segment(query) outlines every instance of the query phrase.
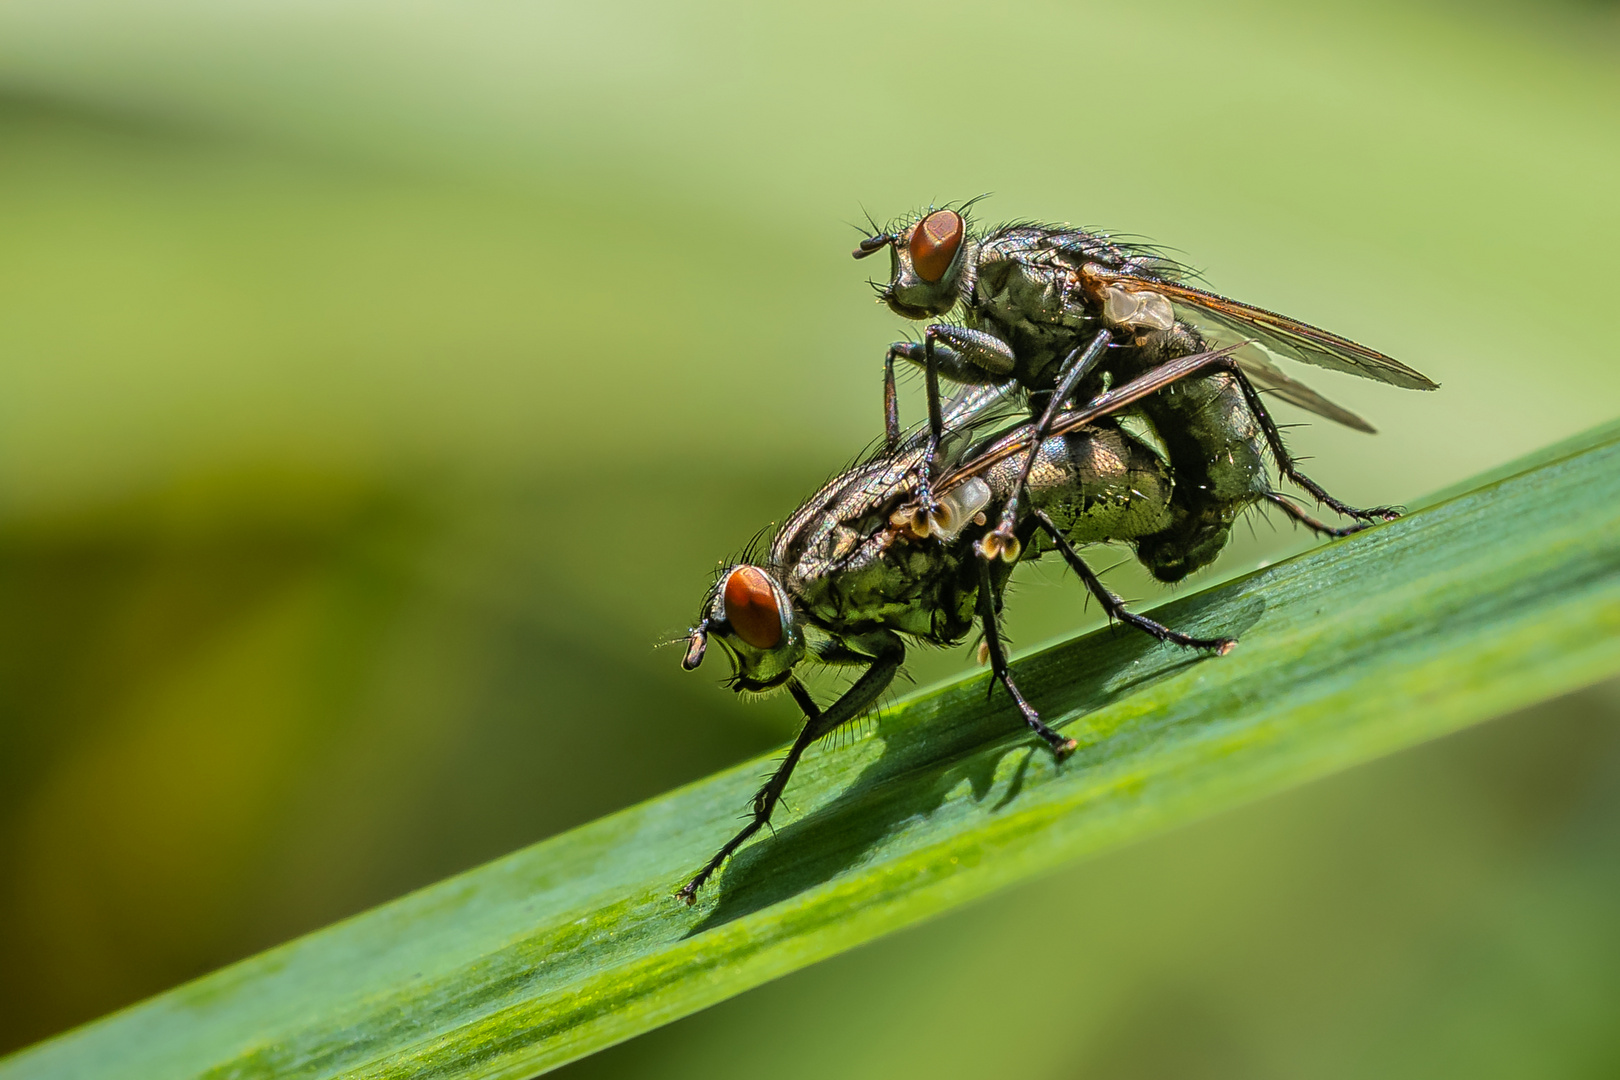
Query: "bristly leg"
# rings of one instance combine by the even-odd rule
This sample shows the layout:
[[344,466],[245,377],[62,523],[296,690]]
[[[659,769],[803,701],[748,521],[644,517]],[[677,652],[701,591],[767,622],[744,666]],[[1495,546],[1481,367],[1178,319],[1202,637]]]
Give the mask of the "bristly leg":
[[886,448],[891,453],[898,449],[901,438],[901,433],[894,368],[895,359],[900,353],[902,342],[891,346],[885,355],[884,368],[884,405]]
[[1319,501],[1340,515],[1366,522],[1395,520],[1400,517],[1399,511],[1391,507],[1357,508],[1341,502],[1298,469],[1292,456],[1285,447],[1277,425],[1266,409],[1259,394],[1244,373],[1234,364],[1227,368],[1235,378],[1252,413],[1260,425],[1281,473]]
[[1077,748],[1077,741],[1061,735],[1049,728],[1024,698],[1011,677],[1009,665],[998,633],[993,591],[988,560],[978,560],[980,580],[978,598],[978,605],[984,640],[989,656],[993,678],[1004,686],[1018,707],[1026,724],[1050,746],[1057,760],[1061,761]]
[[919,494],[923,507],[931,513],[937,510],[938,505],[933,496],[933,481],[938,463],[938,456],[944,437],[944,422],[939,386],[939,365],[935,350],[934,334],[925,332],[925,383],[928,413],[929,435],[923,469],[923,483]]
[[[938,509],[932,493],[932,483],[940,447],[944,437],[944,420],[939,390],[939,365],[932,336],[927,336],[922,349],[928,402],[929,428],[920,487],[916,497],[923,508],[930,513]],[[912,343],[898,342],[891,346],[885,355],[884,368],[884,393],[885,439],[887,448],[891,453],[899,447],[902,436],[899,417],[894,365],[897,357],[912,358],[917,348]]]
[[1043,511],[1035,510],[1034,515],[1051,538],[1061,554],[1110,617],[1142,631],[1159,640],[1187,647],[1213,650],[1219,655],[1225,655],[1238,645],[1235,638],[1197,638],[1175,631],[1148,617],[1129,611],[1122,598],[1111,592],[1083,559],[1079,553]]
[[790,679],[787,686],[806,716],[806,722],[781,764],[753,797],[751,820],[709,860],[690,881],[673,894],[689,906],[695,902],[696,893],[739,847],[768,823],[801,757],[811,744],[848,721],[860,715],[881,696],[898,671],[904,658],[904,648],[896,641],[891,651],[873,660],[871,665],[849,689],[823,713],[798,679]]
[[1263,496],[1264,500],[1280,508],[1293,520],[1320,536],[1331,538],[1338,538],[1361,531],[1368,527],[1368,522],[1358,521],[1350,525],[1341,527],[1330,526],[1316,519],[1297,506],[1284,495],[1277,492],[1269,492]]

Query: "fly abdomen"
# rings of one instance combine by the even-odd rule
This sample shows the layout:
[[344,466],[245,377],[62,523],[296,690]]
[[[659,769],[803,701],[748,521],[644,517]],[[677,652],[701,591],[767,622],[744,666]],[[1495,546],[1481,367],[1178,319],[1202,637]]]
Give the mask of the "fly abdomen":
[[[1112,424],[1088,427],[1048,439],[1039,447],[1026,485],[1028,509],[1041,509],[1074,544],[1132,539],[1164,529],[1170,522],[1170,503],[1173,486],[1168,468],[1149,446]],[[1011,495],[1022,461],[1012,458],[998,464],[986,479],[1001,501]]]

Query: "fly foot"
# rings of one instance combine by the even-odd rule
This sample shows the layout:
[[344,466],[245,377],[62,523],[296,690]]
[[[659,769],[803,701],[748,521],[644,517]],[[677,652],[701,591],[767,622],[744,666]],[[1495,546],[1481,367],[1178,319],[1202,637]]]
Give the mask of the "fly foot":
[[1342,516],[1351,518],[1351,523],[1344,526],[1331,526],[1311,516],[1285,496],[1275,492],[1269,492],[1263,497],[1271,504],[1281,509],[1296,522],[1325,538],[1341,538],[1366,529],[1376,522],[1394,520],[1402,515],[1397,508],[1383,507],[1361,510],[1341,504],[1327,504]]
[[974,543],[975,550],[982,559],[991,560],[999,558],[1008,563],[1016,563],[1021,552],[1021,543],[1014,533],[1010,523],[1004,520],[996,528]]
[[1319,502],[1328,507],[1341,516],[1364,522],[1392,521],[1402,516],[1402,507],[1375,507],[1364,509],[1348,505],[1329,495],[1317,486],[1313,485],[1307,489]]
[[689,907],[694,905],[698,891],[704,886],[723,860],[723,855],[713,860],[701,870],[690,880],[672,895]]
[[1370,523],[1396,520],[1402,516],[1402,509],[1394,507],[1376,507],[1364,509],[1345,505],[1335,500],[1326,504],[1341,516],[1348,517],[1360,522]]
[[941,532],[940,525],[942,506],[925,490],[916,501],[907,503],[891,513],[889,520],[892,526],[918,540],[922,540]]
[[1035,734],[1045,741],[1057,762],[1062,762],[1079,747],[1076,740],[1061,735],[1046,725],[1019,695],[1016,699],[1024,714],[1025,722]]

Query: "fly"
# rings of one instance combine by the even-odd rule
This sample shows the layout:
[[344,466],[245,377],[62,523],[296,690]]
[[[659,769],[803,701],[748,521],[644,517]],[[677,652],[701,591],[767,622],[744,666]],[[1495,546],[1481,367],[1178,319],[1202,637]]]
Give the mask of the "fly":
[[[1236,643],[1232,639],[1190,637],[1130,611],[1101,582],[1079,555],[1079,546],[1109,540],[1131,542],[1163,531],[1173,521],[1174,472],[1154,449],[1108,419],[1125,408],[1210,369],[1233,370],[1233,347],[1175,359],[1077,409],[1058,412],[1043,434],[1027,421],[994,438],[950,452],[961,461],[927,487],[937,441],[925,436],[901,443],[834,478],[783,523],[762,562],[730,565],[718,577],[689,636],[683,666],[690,671],[701,663],[711,640],[719,640],[734,665],[733,687],[743,693],[787,688],[805,715],[805,723],[782,763],[753,798],[751,819],[676,895],[688,903],[731,854],[768,822],[801,756],[813,742],[868,710],[888,686],[904,662],[907,638],[936,645],[958,644],[978,623],[995,680],[1008,691],[1029,727],[1061,761],[1077,744],[1049,728],[1015,685],[998,632],[998,615],[1012,560],[986,557],[989,522],[1025,490],[1012,526],[1022,559],[1057,550],[1111,615],[1165,642],[1224,653]],[[851,687],[823,711],[794,673],[804,662],[865,668]],[[985,398],[965,405],[953,416],[969,423],[985,414]]]
[[[1139,406],[1164,445],[1177,480],[1171,523],[1160,537],[1145,539],[1138,555],[1156,577],[1172,583],[1214,560],[1229,536],[1236,508],[1272,494],[1264,456],[1269,451],[1282,474],[1353,524],[1340,528],[1325,526],[1280,497],[1270,500],[1320,535],[1337,536],[1398,515],[1392,508],[1358,509],[1335,498],[1299,470],[1258,393],[1261,389],[1328,419],[1371,433],[1372,425],[1281,371],[1258,347],[1318,366],[1411,389],[1434,390],[1438,384],[1391,357],[1306,323],[1190,286],[1186,270],[1146,247],[1063,226],[1013,224],[974,234],[962,207],[933,210],[866,237],[852,254],[860,260],[888,247],[892,272],[879,298],[906,319],[929,320],[956,314],[960,324],[936,322],[926,326],[922,341],[891,344],[885,359],[885,421],[889,445],[897,445],[900,430],[894,385],[894,362],[903,358],[926,371],[931,437],[936,445],[943,431],[938,379],[970,384],[1012,383],[1028,393],[1036,424],[1030,445],[1038,447],[1064,407],[1172,359],[1200,354],[1234,335],[1248,340],[1231,367],[1199,373]],[[1007,561],[1018,558],[1019,490],[1014,489],[984,547]]]

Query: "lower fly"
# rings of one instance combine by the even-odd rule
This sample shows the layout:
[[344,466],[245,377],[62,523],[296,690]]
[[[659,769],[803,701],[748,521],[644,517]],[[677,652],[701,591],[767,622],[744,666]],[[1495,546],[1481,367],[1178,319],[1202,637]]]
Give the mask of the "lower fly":
[[[742,693],[787,689],[805,714],[805,723],[780,766],[755,795],[748,823],[676,894],[687,903],[738,847],[767,824],[799,760],[812,743],[868,710],[898,674],[906,654],[906,639],[934,645],[957,645],[978,625],[994,678],[1014,700],[1026,724],[1062,760],[1077,744],[1049,727],[1015,684],[998,629],[1002,594],[1013,567],[1001,548],[986,550],[990,527],[1023,489],[1012,531],[1022,560],[1057,551],[1111,616],[1168,643],[1225,654],[1235,640],[1189,636],[1129,610],[1102,583],[1079,553],[1084,544],[1114,541],[1136,544],[1173,526],[1174,475],[1156,451],[1108,418],[1191,374],[1230,365],[1230,348],[1173,361],[1058,418],[1044,437],[1028,422],[969,446],[958,439],[950,462],[935,463],[935,441],[917,438],[837,475],[783,523],[762,562],[732,565],[723,571],[709,592],[682,663],[689,671],[701,664],[711,641],[719,641],[733,663],[733,687]],[[795,672],[805,662],[865,667],[853,685],[825,710],[818,705]],[[936,463],[947,467],[931,486],[928,475]]]

